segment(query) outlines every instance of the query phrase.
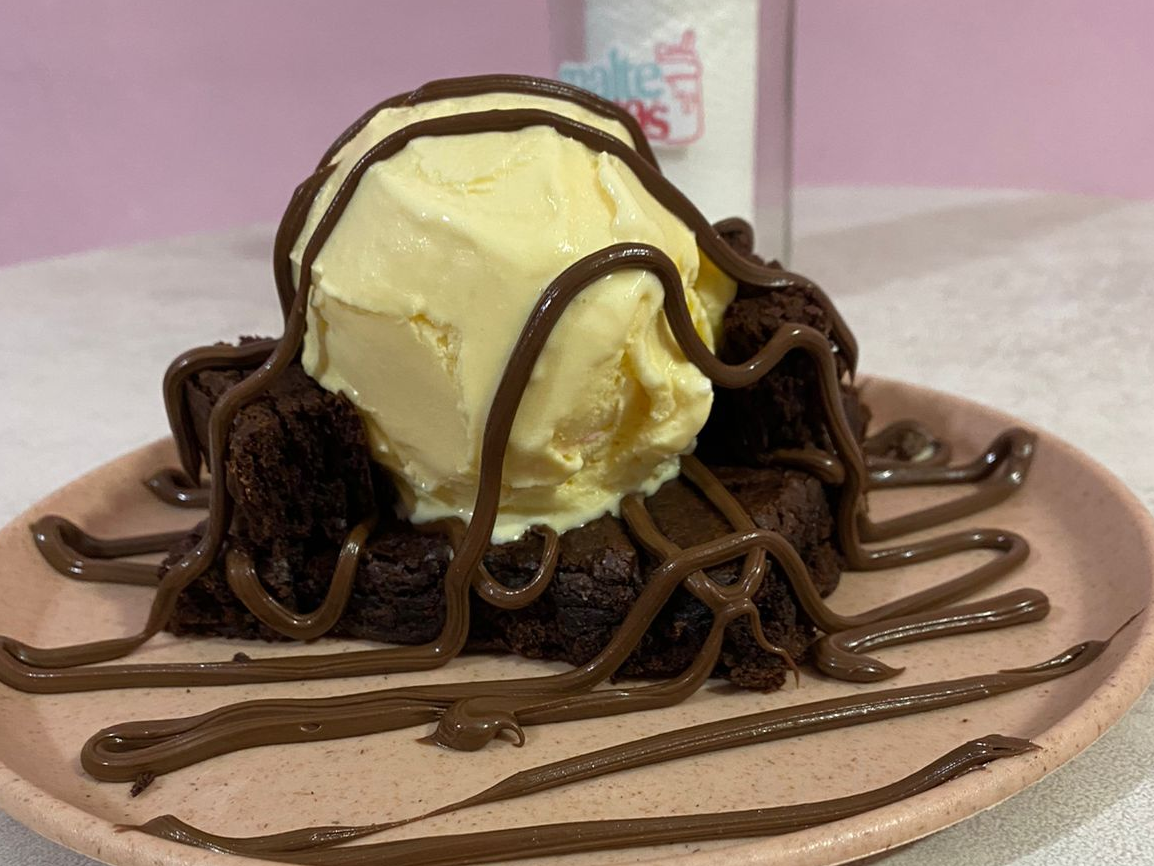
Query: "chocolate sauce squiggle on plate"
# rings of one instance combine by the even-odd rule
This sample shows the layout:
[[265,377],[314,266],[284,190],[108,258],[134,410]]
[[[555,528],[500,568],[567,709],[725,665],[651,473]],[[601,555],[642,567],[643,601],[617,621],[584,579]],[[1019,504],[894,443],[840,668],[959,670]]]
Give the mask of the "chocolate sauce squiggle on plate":
[[[455,866],[520,858],[551,856],[601,850],[783,834],[847,818],[915,796],[998,759],[1018,756],[1039,748],[1027,740],[994,734],[970,741],[895,783],[864,792],[814,803],[688,815],[567,822],[453,835],[434,836],[336,848],[311,846],[307,842],[276,851],[261,851],[257,856],[282,862],[326,866]],[[140,829],[158,837],[224,853],[249,853],[229,848],[234,840],[209,834],[168,815],[143,825]]]
[[[760,528],[733,533],[684,550],[658,568],[606,648],[586,665],[552,676],[395,688],[327,698],[245,701],[187,718],[126,722],[100,731],[83,746],[81,764],[94,777],[110,781],[126,781],[147,770],[158,775],[222,754],[259,745],[306,742],[381,732],[439,720],[457,701],[470,700],[469,712],[449,719],[456,730],[442,733],[436,740],[448,745],[483,743],[515,721],[522,726],[650,709],[657,693],[662,706],[687,697],[712,670],[717,653],[703,651],[683,675],[658,686],[592,691],[624,661],[673,590],[694,573],[761,547],[781,564],[808,613],[826,632],[836,632],[934,607],[969,590],[954,580],[850,617],[829,611],[808,579],[799,555],[780,535]],[[758,583],[747,576],[732,587],[716,587],[701,597],[714,609],[715,621],[711,635],[720,638],[724,624],[749,613],[749,600]],[[459,730],[467,720],[471,730]]]
[[[860,446],[870,473],[869,489],[906,486],[904,479],[921,478],[913,470],[929,466],[940,466],[948,462],[952,449],[950,444],[939,439],[919,422],[911,420],[896,421],[864,439]],[[771,463],[805,470],[830,486],[840,486],[845,480],[845,468],[835,455],[823,449],[811,446],[804,448],[778,449],[771,454]],[[895,475],[890,471],[895,468],[906,470],[902,475]],[[726,221],[717,224],[719,232]]]
[[950,444],[941,440],[917,420],[905,419],[893,422],[882,429],[866,437],[861,446],[871,468],[884,465],[899,466],[910,466],[941,465],[948,462],[952,450]]
[[164,552],[187,535],[187,530],[111,539],[98,538],[85,532],[64,517],[49,515],[36,520],[31,527],[34,540],[41,554],[49,565],[60,574],[83,581],[116,583],[150,586],[156,586],[158,579],[157,565],[129,562],[110,562],[106,560],[145,554]]
[[1036,589],[1019,589],[996,597],[870,624],[829,634],[820,639],[813,648],[815,665],[824,673],[835,678],[855,682],[875,682],[897,676],[904,669],[894,668],[861,654],[870,649],[953,635],[996,629],[1040,620],[1048,615],[1050,608],[1048,597]]
[[[592,661],[564,673],[548,676],[396,688],[325,698],[244,701],[184,719],[124,722],[101,731],[86,743],[81,755],[82,766],[94,777],[111,781],[132,779],[146,768],[158,775],[214,756],[260,744],[314,741],[373,733],[437,721],[458,701],[484,697],[488,713],[505,719],[513,713],[522,725],[530,725],[652,708],[655,694],[663,706],[686,698],[714,668],[724,627],[714,628],[716,651],[703,651],[680,677],[655,685],[592,691],[622,664],[674,590],[693,572],[724,562],[775,541],[775,533],[755,528],[690,548],[658,567],[608,644]],[[745,601],[757,587],[757,575],[749,575],[732,587],[718,588],[716,597],[706,596],[722,624],[747,613]],[[445,743],[476,742],[477,733],[444,734]],[[492,729],[473,704],[472,727]],[[233,665],[230,671],[278,661],[271,659]],[[164,670],[147,672],[155,676],[171,675]]]
[[[866,490],[876,490],[918,486],[974,484],[975,490],[954,500],[880,522],[860,521],[859,536],[863,541],[881,541],[936,526],[977,513],[1004,501],[1024,484],[1034,453],[1036,436],[1021,428],[1012,428],[999,434],[987,448],[968,463],[955,466],[943,465],[939,455],[950,450],[949,446],[936,440],[924,460],[901,460],[868,455],[862,448],[868,475]],[[770,456],[774,463],[808,472],[826,484],[841,486],[846,480],[847,467],[836,455],[822,449],[811,447],[799,449],[779,449]],[[906,422],[897,430],[910,430]]]
[[863,527],[862,535],[865,540],[882,540],[910,533],[978,512],[1003,501],[1024,484],[1034,453],[1036,436],[1020,428],[1012,428],[999,435],[985,452],[969,463],[959,466],[931,465],[893,465],[871,471],[870,489],[881,489],[886,487],[968,483],[978,485],[974,491],[958,499]]
[[295,851],[327,848],[431,817],[505,801],[625,771],[709,753],[861,725],[973,702],[1036,685],[1082,670],[1098,658],[1113,639],[1080,643],[1039,664],[981,675],[859,694],[775,709],[669,731],[519,771],[476,794],[413,817],[355,826],[319,826],[254,837],[220,837],[197,831],[172,816],[161,816],[136,829],[171,838],[174,830],[182,841],[203,845],[209,839],[213,848],[249,856],[272,857]]

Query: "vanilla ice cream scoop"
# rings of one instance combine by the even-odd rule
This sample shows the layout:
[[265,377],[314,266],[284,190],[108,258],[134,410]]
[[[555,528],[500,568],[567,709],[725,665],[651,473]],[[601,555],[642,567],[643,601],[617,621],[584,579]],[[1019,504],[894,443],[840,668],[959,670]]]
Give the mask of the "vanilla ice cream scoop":
[[[679,270],[697,331],[711,348],[736,286],[701,257],[691,230],[657,201],[619,158],[592,150],[545,125],[514,131],[418,138],[367,171],[313,265],[303,356],[304,368],[326,389],[347,395],[363,417],[375,459],[393,473],[410,519],[418,523],[449,517],[470,521],[477,491],[482,436],[494,394],[522,327],[545,288],[571,263],[610,244],[627,241],[650,243],[667,253]],[[662,287],[651,273],[629,269],[606,276],[583,292],[566,310],[544,348],[517,414],[504,461],[500,509],[492,541],[512,541],[535,524],[563,532],[618,509],[624,495],[649,494],[679,473],[681,455],[692,449],[712,405],[711,382],[682,355],[664,317]],[[492,109],[537,108],[567,116],[632,143],[623,125],[564,100],[532,95],[491,93],[382,110],[334,156],[335,169],[317,195],[291,257],[298,269],[306,243],[344,178],[363,154],[392,132],[423,119]]]

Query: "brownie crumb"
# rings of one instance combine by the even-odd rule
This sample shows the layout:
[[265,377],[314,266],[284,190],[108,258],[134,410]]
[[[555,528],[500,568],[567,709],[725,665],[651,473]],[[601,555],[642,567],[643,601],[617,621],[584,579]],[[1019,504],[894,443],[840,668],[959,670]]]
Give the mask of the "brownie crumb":
[[155,774],[149,770],[138,774],[129,792],[130,798],[135,798],[147,789],[155,780]]

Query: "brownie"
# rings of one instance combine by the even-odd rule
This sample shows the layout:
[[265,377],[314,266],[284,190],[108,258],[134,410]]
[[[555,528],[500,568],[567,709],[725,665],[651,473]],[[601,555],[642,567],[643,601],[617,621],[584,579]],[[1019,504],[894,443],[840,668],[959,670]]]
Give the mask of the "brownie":
[[[520,611],[500,610],[474,597],[469,649],[513,651],[525,656],[584,664],[605,646],[630,609],[658,563],[634,545],[621,521],[608,515],[562,535],[556,574],[541,598]],[[447,538],[392,517],[367,545],[346,610],[330,635],[406,644],[427,642],[435,638],[445,621],[442,580],[452,550]],[[832,521],[820,483],[801,472],[767,469],[718,469],[719,476],[761,527],[780,531],[802,555],[823,595],[836,587],[840,561],[831,543]],[[338,546],[280,540],[266,547],[234,535],[229,543],[251,555],[262,582],[274,597],[294,610],[313,610],[325,596],[337,558]],[[670,676],[680,671],[695,658],[710,628],[712,613],[684,589],[677,590],[619,673],[630,676]],[[280,639],[242,606],[228,589],[222,562],[218,562],[182,595],[168,627],[174,634]],[[661,530],[682,547],[702,542],[732,530],[711,505],[682,480],[665,484],[647,504]],[[755,597],[767,637],[801,659],[814,634],[778,567],[773,567]],[[780,686],[785,672],[780,660],[757,646],[746,622],[731,624],[715,674],[747,687],[770,688]],[[485,557],[486,568],[499,582],[514,588],[527,583],[538,566],[542,542],[530,535],[516,542],[492,547]],[[738,579],[741,560],[708,570],[709,576],[725,586]],[[198,537],[194,532],[171,552],[169,563],[191,548]]]
[[[754,384],[734,389],[715,387],[713,408],[698,441],[698,454],[708,462],[754,466],[768,465],[774,449],[809,447],[830,448],[814,360],[799,350],[787,354],[776,367]],[[756,293],[747,286],[738,286],[738,294],[725,312],[722,344],[718,348],[719,358],[732,365],[750,359],[783,324],[811,326],[829,337],[832,331],[830,319],[812,291],[805,288]],[[858,399],[856,389],[842,385],[843,402],[852,430],[862,437],[869,419],[868,411]],[[844,376],[845,366],[839,357],[839,370]]]
[[[236,503],[228,544],[250,555],[260,580],[273,597],[292,610],[312,611],[326,595],[343,538],[375,505],[384,518],[365,547],[347,607],[330,635],[409,645],[434,640],[444,621],[443,576],[452,554],[448,538],[397,518],[391,482],[371,461],[364,430],[356,410],[344,397],[324,391],[295,363],[269,391],[244,408],[234,423],[226,457],[226,484]],[[775,447],[828,446],[809,359],[795,354],[755,386],[728,391],[716,388],[714,410],[699,440],[698,453],[761,527],[779,531],[800,554],[823,596],[835,588],[841,571],[829,501],[834,493],[808,474],[771,465],[768,456]],[[660,562],[636,545],[621,520],[608,515],[560,536],[560,561],[543,596],[521,610],[500,610],[473,596],[468,648],[584,664],[606,646]],[[678,588],[656,617],[637,648],[617,673],[622,676],[663,677],[678,673],[694,660],[712,624],[712,611],[683,588]],[[806,292],[755,294],[742,290],[726,314],[722,356],[731,362],[748,358],[782,322],[804,322],[829,333],[823,309]],[[228,588],[221,560],[181,595],[168,627],[175,634],[282,640],[244,608]],[[727,521],[687,482],[675,478],[645,503],[661,531],[683,548],[733,531]],[[801,660],[815,633],[778,565],[772,565],[754,598],[767,638]],[[715,674],[747,688],[774,688],[784,682],[785,664],[756,643],[747,621],[730,623]],[[484,558],[487,569],[502,584],[515,588],[529,581],[537,568],[543,543],[530,533],[520,541],[491,547]],[[185,396],[202,442],[212,405],[243,376],[239,371],[213,370],[192,377]],[[709,576],[725,586],[739,579],[740,559],[708,570]],[[866,413],[848,387],[845,402],[855,428],[864,427]],[[171,564],[196,543],[196,531],[171,550]]]
[[[235,423],[226,462],[228,486],[237,502],[229,543],[251,555],[262,583],[278,601],[295,610],[315,609],[326,593],[344,534],[369,510],[375,494],[383,513],[392,514],[391,488],[369,471],[363,429],[354,408],[342,397],[325,392],[295,366],[276,387],[243,410]],[[529,657],[585,663],[604,647],[635,601],[658,562],[635,546],[620,520],[608,515],[563,535],[556,574],[542,597],[521,611],[499,610],[474,597],[469,649],[514,651]],[[442,578],[452,553],[448,539],[389,516],[367,545],[347,607],[331,635],[395,643],[420,643],[434,639],[444,621]],[[823,594],[836,586],[840,563],[831,542],[832,522],[822,485],[804,473],[773,468],[715,467],[715,472],[761,526],[779,531],[801,552]],[[700,648],[711,625],[711,611],[686,591],[678,588],[619,673],[631,676],[669,676],[688,666]],[[182,594],[168,628],[176,634],[280,639],[235,600],[220,561]],[[646,502],[659,528],[680,546],[690,546],[732,530],[724,520],[691,486],[679,479],[665,485]],[[778,568],[773,568],[755,598],[767,636],[800,659],[813,636]],[[730,625],[716,674],[744,686],[768,688],[779,686],[785,673],[781,661],[757,646],[746,622]],[[512,588],[526,584],[538,566],[542,542],[532,534],[519,541],[490,548],[484,562],[496,579]],[[191,383],[198,396],[189,401],[195,412],[206,413],[234,374],[208,374]],[[724,585],[737,580],[740,560],[710,570],[710,576]],[[192,547],[198,537],[194,532],[170,552],[170,563]],[[299,454],[318,465],[301,467]]]
[[[227,485],[236,505],[232,532],[258,545],[269,545],[281,540],[325,540],[339,545],[358,518],[372,507],[371,459],[363,425],[350,403],[342,396],[320,389],[298,364],[293,364],[272,386],[268,393],[244,408],[233,425],[227,457]],[[243,377],[237,370],[209,370],[194,376],[186,389],[186,399],[200,442],[207,443],[207,419],[217,400]]]

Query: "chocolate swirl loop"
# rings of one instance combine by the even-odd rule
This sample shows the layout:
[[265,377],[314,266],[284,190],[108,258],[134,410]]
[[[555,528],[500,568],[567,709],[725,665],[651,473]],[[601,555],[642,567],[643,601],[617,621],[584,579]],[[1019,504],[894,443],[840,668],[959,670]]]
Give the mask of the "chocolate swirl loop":
[[814,660],[819,670],[832,677],[854,682],[875,682],[897,676],[904,669],[891,667],[861,654],[870,649],[954,635],[1001,628],[1040,620],[1048,615],[1050,608],[1048,597],[1036,589],[1019,589],[997,597],[887,620],[882,620],[824,636],[814,645]]
[[31,528],[36,545],[47,563],[60,574],[79,580],[149,586],[155,586],[158,581],[157,566],[130,562],[107,562],[119,558],[166,551],[188,533],[180,531],[112,539],[100,538],[86,533],[68,519],[54,515],[48,515],[34,522]]

